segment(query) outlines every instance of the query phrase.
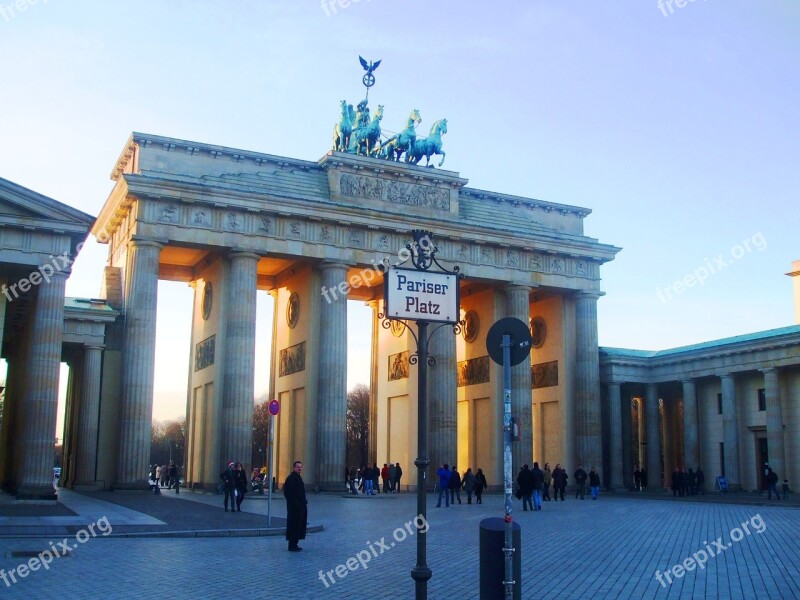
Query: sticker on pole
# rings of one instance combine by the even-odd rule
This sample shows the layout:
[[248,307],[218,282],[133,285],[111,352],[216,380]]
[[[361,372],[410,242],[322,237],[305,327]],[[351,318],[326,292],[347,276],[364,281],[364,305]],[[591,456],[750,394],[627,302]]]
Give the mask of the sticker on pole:
[[269,412],[272,416],[276,416],[279,414],[280,408],[280,404],[278,400],[273,399],[269,403],[268,408]]

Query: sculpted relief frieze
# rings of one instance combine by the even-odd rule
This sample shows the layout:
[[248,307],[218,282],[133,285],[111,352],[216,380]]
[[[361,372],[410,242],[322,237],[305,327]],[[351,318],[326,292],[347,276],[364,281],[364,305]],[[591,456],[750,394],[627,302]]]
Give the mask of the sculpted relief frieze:
[[344,196],[367,200],[378,200],[391,203],[422,207],[445,211],[450,211],[450,195],[447,189],[420,184],[389,180],[347,173],[341,173],[339,183],[340,192]]

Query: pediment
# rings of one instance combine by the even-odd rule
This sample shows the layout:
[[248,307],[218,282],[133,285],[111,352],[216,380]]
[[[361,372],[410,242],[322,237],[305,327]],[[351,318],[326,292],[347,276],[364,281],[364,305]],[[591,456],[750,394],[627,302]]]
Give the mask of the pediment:
[[60,202],[0,177],[0,225],[7,226],[34,227],[38,229],[51,229],[62,232],[87,232],[94,221],[94,217]]

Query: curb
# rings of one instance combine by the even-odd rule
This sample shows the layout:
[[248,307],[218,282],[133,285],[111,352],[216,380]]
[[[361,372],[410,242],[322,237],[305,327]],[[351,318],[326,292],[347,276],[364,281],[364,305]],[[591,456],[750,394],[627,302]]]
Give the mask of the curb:
[[[118,533],[112,533],[106,536],[98,536],[102,538],[206,538],[229,537],[258,537],[279,536],[285,534],[285,527],[277,528],[224,529],[212,530],[159,531]],[[74,531],[68,531],[64,528],[54,528],[45,532],[41,531],[15,534],[0,533],[0,539],[41,538],[49,538],[62,536],[74,536],[81,527],[76,527]],[[307,533],[316,533],[324,531],[324,525],[307,526]]]

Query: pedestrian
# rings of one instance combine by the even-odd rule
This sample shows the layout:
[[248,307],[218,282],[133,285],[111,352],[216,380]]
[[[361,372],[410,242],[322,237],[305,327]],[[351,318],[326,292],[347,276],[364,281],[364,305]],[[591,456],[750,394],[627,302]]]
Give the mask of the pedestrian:
[[591,467],[589,475],[589,483],[591,491],[592,499],[596,500],[599,494],[600,486],[600,478],[594,467]]
[[584,499],[586,479],[587,479],[587,474],[583,468],[582,469],[582,464],[579,464],[577,469],[574,474],[574,478],[576,483],[576,500],[579,496],[582,501]]
[[641,472],[639,469],[638,465],[635,466],[634,475],[634,486],[636,491],[641,491]]
[[545,466],[543,470],[544,481],[543,486],[543,493],[542,497],[544,501],[550,501],[549,489],[551,484],[552,478],[552,472],[549,463],[545,463]]
[[641,491],[645,491],[648,485],[648,476],[647,472],[645,468],[642,468],[640,472],[641,486]]
[[781,499],[776,486],[779,480],[778,475],[773,471],[771,467],[767,467],[767,473],[766,480],[768,492],[768,499],[771,499],[772,492],[774,492],[777,500]]
[[234,472],[234,484],[235,490],[234,490],[236,502],[236,508],[237,512],[241,512],[241,505],[243,501],[245,493],[247,492],[247,477],[244,469],[242,463],[236,461]]
[[163,466],[162,464],[161,475],[161,486],[164,487],[167,485],[168,477],[168,465],[164,464]]
[[680,487],[679,495],[682,497],[689,496],[689,477],[685,467],[681,468],[679,481]]
[[553,501],[557,500],[560,493],[560,498],[562,502],[564,501],[566,484],[568,476],[566,472],[559,463],[556,466],[553,472],[553,484],[554,488]]
[[544,476],[543,472],[539,467],[538,462],[534,462],[531,472],[533,487],[533,510],[538,511],[542,510],[542,490],[544,483]]
[[173,461],[170,465],[169,472],[170,482],[169,480],[170,488],[174,487],[176,494],[179,494],[180,481],[178,468]]
[[696,495],[696,476],[692,468],[689,468],[687,473],[688,479],[688,490],[687,495]]
[[472,494],[475,489],[476,485],[476,478],[471,468],[468,468],[464,475],[463,480],[463,486],[467,494],[468,504],[472,504]]
[[476,504],[482,504],[482,493],[488,488],[488,484],[484,474],[482,468],[478,468],[475,476],[476,482],[475,486],[476,500]]
[[302,461],[294,461],[293,466],[293,471],[289,474],[284,483],[283,492],[286,499],[287,512],[286,535],[288,542],[288,551],[293,552],[302,551],[298,544],[299,540],[305,539],[307,523],[307,502],[304,484],[301,476],[303,465]]
[[225,512],[228,512],[228,503],[230,498],[231,512],[233,512],[235,508],[235,486],[234,463],[230,461],[225,470],[220,475],[220,480],[221,478],[224,494],[224,504]]
[[695,475],[697,492],[705,495],[705,479],[704,474],[700,466],[698,466],[695,472]]
[[371,463],[367,463],[366,467],[362,472],[362,476],[364,487],[364,491],[365,495],[374,495],[373,484],[373,477],[372,472]]
[[450,497],[450,501],[453,505],[455,502],[455,498],[457,498],[458,504],[461,504],[460,491],[463,484],[462,483],[461,478],[457,470],[456,465],[452,465],[451,474],[449,483]]
[[449,488],[451,472],[447,464],[446,463],[437,469],[439,493],[436,507],[441,507],[442,494],[444,494],[445,502],[445,506],[449,507],[450,503]]
[[396,484],[396,472],[397,468],[394,464],[390,462],[388,469],[389,489],[390,493],[396,493],[395,482]]
[[351,467],[349,471],[349,480],[348,480],[350,492],[355,495],[358,495],[358,490],[357,492],[356,485],[357,471],[356,467]]
[[157,482],[158,466],[154,464],[150,466],[150,473],[149,477],[151,481]]
[[395,493],[400,493],[400,483],[403,472],[399,462],[395,464],[395,477],[394,481],[395,481],[394,487],[395,489]]
[[521,498],[523,502],[523,511],[527,511],[529,505],[533,511],[533,505],[531,496],[534,489],[534,484],[533,477],[528,464],[524,464],[519,473],[516,481]]
[[789,479],[784,479],[782,486],[782,489],[784,500],[788,500],[788,496],[790,491],[789,483]]
[[157,485],[160,485],[161,474],[162,468],[160,465],[157,465],[156,468],[155,481],[153,482]]
[[383,484],[383,493],[389,493],[389,471],[387,463],[384,463],[383,467],[381,470],[381,477]]
[[372,468],[373,495],[380,494],[379,478],[380,480],[380,469],[377,465],[377,463],[375,463]]
[[677,497],[680,487],[680,473],[677,467],[672,471],[671,478],[671,488],[673,493],[673,497]]

